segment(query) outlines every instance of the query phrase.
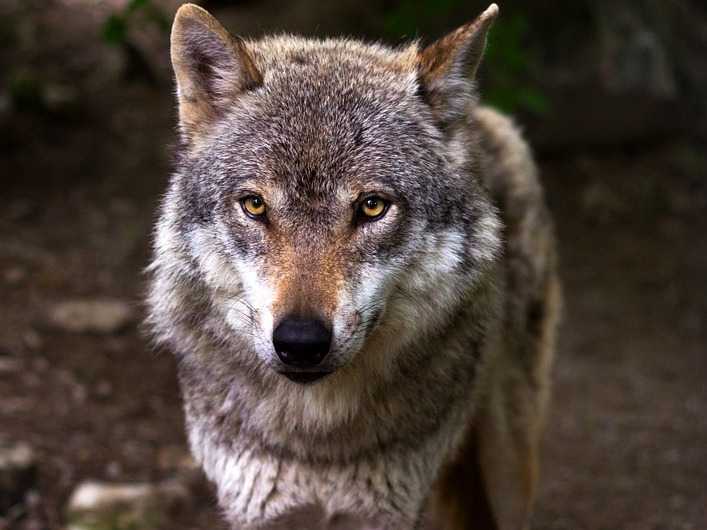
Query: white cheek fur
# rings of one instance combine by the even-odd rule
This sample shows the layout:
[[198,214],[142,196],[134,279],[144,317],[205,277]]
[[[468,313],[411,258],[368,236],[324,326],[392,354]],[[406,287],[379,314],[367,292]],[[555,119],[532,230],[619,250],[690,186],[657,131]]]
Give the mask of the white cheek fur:
[[272,362],[274,353],[271,340],[273,326],[272,303],[275,295],[272,287],[262,278],[253,262],[240,259],[229,259],[219,252],[213,232],[196,229],[189,236],[190,245],[200,250],[195,254],[198,258],[199,267],[212,289],[212,298],[231,329],[242,336],[250,337],[256,353],[260,359],[267,364]]
[[234,264],[241,278],[243,285],[243,291],[242,295],[249,305],[248,310],[252,311],[252,317],[257,325],[249,324],[252,328],[253,340],[256,352],[261,359],[268,364],[273,361],[274,351],[270,337],[272,337],[274,320],[271,308],[274,298],[274,291],[270,285],[261,278],[252,262],[247,262],[236,259]]

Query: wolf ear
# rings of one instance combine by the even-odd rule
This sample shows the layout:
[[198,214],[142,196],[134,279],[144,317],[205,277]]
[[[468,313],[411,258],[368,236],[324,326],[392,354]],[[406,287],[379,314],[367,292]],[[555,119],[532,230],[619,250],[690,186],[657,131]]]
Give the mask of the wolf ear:
[[459,28],[423,49],[418,56],[418,69],[422,92],[442,121],[448,122],[461,114],[471,95],[472,84],[486,47],[487,34],[500,9],[495,3],[489,6],[477,19]]
[[191,141],[219,116],[239,94],[262,85],[262,76],[256,67],[248,49],[242,39],[232,36],[216,19],[203,9],[193,4],[185,4],[180,7],[175,16],[171,36],[171,59],[176,79],[180,126],[182,133],[187,141]]

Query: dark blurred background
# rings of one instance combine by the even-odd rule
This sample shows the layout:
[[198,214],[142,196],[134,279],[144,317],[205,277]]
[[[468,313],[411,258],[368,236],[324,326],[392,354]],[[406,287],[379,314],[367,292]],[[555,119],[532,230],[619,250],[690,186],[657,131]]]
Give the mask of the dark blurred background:
[[[152,352],[139,327],[150,233],[157,200],[166,183],[176,130],[167,42],[171,19],[180,2],[172,0],[0,0],[0,461],[0,529],[107,530],[222,528],[211,493],[186,453],[173,361],[168,352]],[[555,400],[545,443],[542,484],[533,529],[701,530],[707,527],[707,99],[707,5],[697,0],[503,1],[479,79],[484,101],[515,116],[535,148],[560,240],[566,309],[555,373]],[[337,0],[202,1],[233,32],[252,37],[275,31],[320,35],[353,35],[395,44],[416,37],[428,42],[476,16],[488,3],[474,0]]]

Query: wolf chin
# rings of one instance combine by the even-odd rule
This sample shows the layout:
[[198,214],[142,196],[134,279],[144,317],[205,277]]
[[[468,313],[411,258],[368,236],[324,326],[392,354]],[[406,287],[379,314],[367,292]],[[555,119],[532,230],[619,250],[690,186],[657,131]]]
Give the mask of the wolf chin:
[[479,104],[474,79],[497,8],[494,4],[475,20],[423,49],[417,42],[396,49],[345,39],[316,40],[284,35],[248,41],[231,35],[205,10],[186,4],[176,14],[171,39],[171,55],[176,79],[180,133],[176,168],[162,203],[150,269],[149,322],[157,341],[176,352],[191,450],[217,488],[221,510],[234,529],[315,529],[334,528],[457,530],[475,528],[521,529],[527,525],[537,481],[539,444],[547,402],[559,293],[552,228],[530,151],[509,119]]

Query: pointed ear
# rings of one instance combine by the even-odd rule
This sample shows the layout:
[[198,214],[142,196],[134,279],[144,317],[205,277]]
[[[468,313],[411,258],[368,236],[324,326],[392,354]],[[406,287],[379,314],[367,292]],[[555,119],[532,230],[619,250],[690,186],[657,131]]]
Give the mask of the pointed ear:
[[187,142],[191,142],[201,133],[242,93],[262,84],[262,77],[242,39],[230,35],[226,29],[204,9],[192,4],[183,4],[176,13],[171,34],[171,59],[176,78],[180,128]]
[[423,91],[428,97],[429,102],[442,116],[451,119],[459,112],[464,112],[456,106],[465,105],[471,95],[472,82],[479,66],[486,46],[487,34],[499,11],[497,4],[491,4],[477,19],[463,26],[428,46],[419,53],[418,60],[419,76]]

